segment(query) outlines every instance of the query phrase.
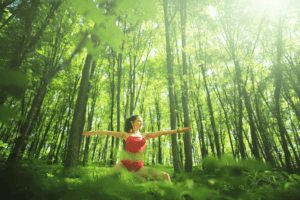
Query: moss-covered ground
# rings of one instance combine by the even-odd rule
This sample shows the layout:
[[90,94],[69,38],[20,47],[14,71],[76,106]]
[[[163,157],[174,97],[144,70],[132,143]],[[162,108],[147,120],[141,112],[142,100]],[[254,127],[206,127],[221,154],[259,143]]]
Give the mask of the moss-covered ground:
[[[162,171],[170,174],[172,182],[162,181],[148,181],[135,173],[130,173],[123,170],[121,175],[112,170],[110,166],[104,166],[104,164],[95,162],[89,163],[85,166],[79,165],[77,169],[78,178],[67,178],[63,176],[63,164],[52,164],[47,161],[39,160],[32,160],[22,161],[18,167],[11,169],[1,165],[0,174],[1,189],[0,189],[3,199],[29,199],[38,200],[49,199],[53,200],[57,199],[66,200],[95,200],[103,199],[108,200],[112,199],[129,200],[133,199],[158,200],[162,199],[167,200],[188,200],[192,199],[203,200],[221,200],[225,199],[250,200],[300,200],[300,177],[297,173],[293,174],[288,174],[282,169],[278,169],[272,168],[260,162],[251,160],[235,162],[232,158],[227,157],[219,161],[214,158],[208,158],[202,161],[203,166],[193,166],[193,173],[178,173],[174,176],[174,168],[158,165],[145,167],[150,167],[157,171]],[[108,174],[109,176],[103,177]]]

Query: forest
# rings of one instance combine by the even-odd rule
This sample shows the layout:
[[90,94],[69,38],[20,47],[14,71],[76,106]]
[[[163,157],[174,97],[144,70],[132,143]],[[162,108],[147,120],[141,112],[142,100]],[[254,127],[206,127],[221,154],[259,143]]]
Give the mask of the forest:
[[[300,0],[68,0],[0,0],[0,177],[2,195],[22,199],[163,199],[168,200],[251,199],[300,199]],[[147,140],[143,164],[158,172],[163,171],[170,175],[172,182],[141,180],[125,170],[121,176],[111,170],[122,158],[126,149],[126,140],[108,135],[83,136],[82,132],[93,131],[124,132],[124,121],[132,115],[138,115],[144,120],[141,132],[158,132],[193,127],[189,131],[165,135]]]

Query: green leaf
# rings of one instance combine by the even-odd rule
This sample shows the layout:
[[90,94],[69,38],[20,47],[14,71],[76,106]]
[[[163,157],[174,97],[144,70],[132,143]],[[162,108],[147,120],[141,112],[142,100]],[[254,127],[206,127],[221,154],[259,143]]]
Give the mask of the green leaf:
[[284,189],[286,190],[290,187],[291,183],[290,182],[286,182],[284,185]]
[[0,139],[0,147],[5,147],[9,144],[7,143],[3,143],[2,139],[1,141]]
[[10,108],[6,107],[2,105],[0,105],[0,121],[7,125],[9,125],[9,123],[10,119],[14,119],[13,118],[21,120],[25,120],[25,118],[16,114],[14,110]]
[[27,78],[25,73],[21,71],[18,71],[9,69],[5,69],[1,71],[0,76],[0,88],[2,88],[6,91],[11,95],[17,98],[21,98],[22,94],[23,94],[24,86],[27,85]]
[[11,85],[15,85],[19,87],[23,87],[26,82],[27,82],[26,78],[26,74],[24,72],[8,69],[4,69],[0,74],[0,85],[4,85],[7,86]]

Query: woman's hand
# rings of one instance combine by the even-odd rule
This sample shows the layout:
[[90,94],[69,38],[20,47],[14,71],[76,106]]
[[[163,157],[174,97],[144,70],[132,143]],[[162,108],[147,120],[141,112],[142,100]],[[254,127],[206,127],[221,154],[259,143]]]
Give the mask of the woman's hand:
[[87,136],[92,135],[89,130],[88,132],[85,132],[81,134]]
[[188,128],[179,129],[179,132],[186,132],[190,130],[191,129],[193,128],[191,127],[186,127]]

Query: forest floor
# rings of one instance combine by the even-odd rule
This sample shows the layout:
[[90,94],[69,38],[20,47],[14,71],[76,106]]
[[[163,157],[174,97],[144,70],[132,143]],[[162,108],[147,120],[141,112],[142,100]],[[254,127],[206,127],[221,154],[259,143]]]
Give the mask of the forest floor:
[[[300,176],[297,174],[289,174],[281,170],[271,168],[262,163],[255,161],[246,161],[242,163],[228,160],[218,161],[213,158],[209,158],[202,162],[205,167],[204,171],[201,166],[193,166],[193,173],[177,173],[174,177],[174,170],[172,166],[167,167],[162,165],[148,166],[159,172],[162,171],[170,174],[172,183],[165,181],[149,181],[142,179],[134,173],[130,173],[125,171],[120,175],[101,163],[88,163],[86,167],[79,164],[77,171],[79,178],[67,178],[62,176],[63,164],[46,164],[50,162],[40,160],[31,160],[23,161],[17,168],[11,169],[5,168],[4,165],[0,165],[0,173],[1,195],[7,199],[24,199],[41,200],[45,199],[58,200],[85,200],[103,199],[107,200],[111,199],[122,200],[126,199],[167,200],[221,200],[225,199],[254,200],[300,200]],[[103,177],[107,174],[111,174],[111,176]]]

